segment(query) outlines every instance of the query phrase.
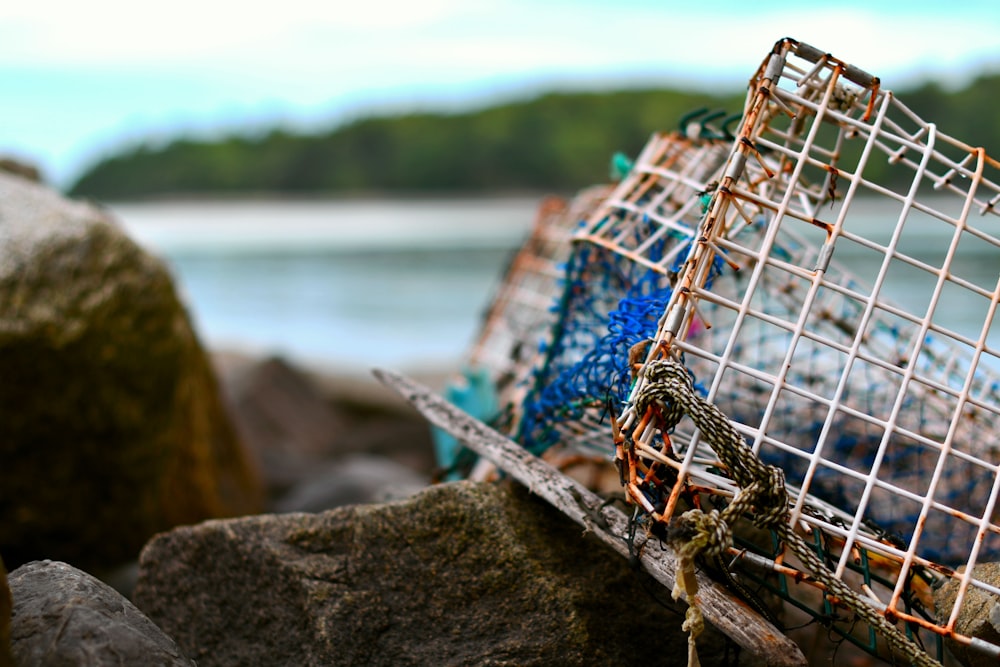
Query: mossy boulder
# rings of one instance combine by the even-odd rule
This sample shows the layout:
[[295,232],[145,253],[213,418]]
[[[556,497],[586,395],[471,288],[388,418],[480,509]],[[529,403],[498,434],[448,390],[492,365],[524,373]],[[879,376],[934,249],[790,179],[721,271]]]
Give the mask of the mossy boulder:
[[44,187],[0,172],[0,388],[0,552],[11,569],[28,560],[50,558],[93,570],[134,558],[150,535],[179,524],[255,511],[261,504],[261,490],[221,402],[215,377],[164,264],[132,241],[106,212],[92,205],[68,201]]
[[[458,482],[428,488],[405,502],[344,507],[317,514],[268,515],[207,522],[156,536],[143,551],[134,602],[202,666],[298,664],[389,666],[412,665],[642,665],[686,661],[686,634],[680,630],[684,612],[669,602],[669,592],[543,502],[514,485]],[[701,658],[704,665],[721,665],[737,651],[722,635],[710,629],[703,636]],[[744,655],[742,665],[755,664]]]

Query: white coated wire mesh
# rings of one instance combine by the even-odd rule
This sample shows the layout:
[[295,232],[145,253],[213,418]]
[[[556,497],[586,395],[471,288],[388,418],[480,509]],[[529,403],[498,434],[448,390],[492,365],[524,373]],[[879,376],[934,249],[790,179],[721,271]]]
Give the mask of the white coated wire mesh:
[[668,274],[680,253],[685,250],[702,216],[701,194],[706,190],[708,181],[724,161],[728,152],[728,143],[720,139],[708,140],[679,133],[654,135],[640,154],[629,173],[590,216],[574,237],[575,241],[609,249],[616,255],[664,274]]
[[[974,566],[1000,560],[1000,531],[996,508],[1000,479],[1000,325],[994,319],[1000,292],[999,165],[981,149],[951,138],[917,116],[871,75],[790,38],[778,43],[753,77],[738,134],[718,172],[689,180],[679,172],[669,176],[684,191],[664,225],[697,210],[695,242],[678,247],[686,254],[680,271],[643,257],[643,243],[617,246],[632,259],[671,276],[675,286],[648,358],[679,354],[708,399],[725,412],[762,460],[782,466],[794,495],[792,523],[816,532],[819,547],[837,575],[864,589],[874,605],[909,623],[908,632],[948,637],[955,645],[1000,655],[1000,648],[965,634],[959,614],[970,590],[1000,594]],[[668,520],[682,488],[707,489],[725,495],[734,490],[707,443],[685,419],[670,436],[680,479],[665,509]],[[618,421],[626,429],[640,420],[631,406]],[[703,217],[693,192],[712,190]],[[762,559],[778,572],[784,567],[774,551]],[[658,435],[651,431],[637,437],[650,445]],[[952,590],[951,597],[934,594],[934,589]],[[869,564],[855,575],[859,558]]]

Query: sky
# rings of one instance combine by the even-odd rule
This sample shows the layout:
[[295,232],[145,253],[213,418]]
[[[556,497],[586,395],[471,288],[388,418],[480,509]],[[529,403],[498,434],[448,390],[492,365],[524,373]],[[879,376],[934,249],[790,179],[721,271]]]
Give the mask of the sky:
[[811,2],[627,0],[283,0],[267,3],[226,0],[176,0],[148,3],[131,0],[33,0],[0,3],[0,153],[36,164],[51,183],[65,188],[97,160],[137,143],[165,142],[180,136],[211,137],[233,132],[250,133],[278,126],[302,130],[325,129],[366,114],[422,109],[460,110],[561,89],[608,89],[652,85],[741,90],[776,40],[793,36],[882,78],[883,86],[893,90],[930,77],[948,86],[961,86],[979,73],[1000,71],[1000,4],[996,0]]

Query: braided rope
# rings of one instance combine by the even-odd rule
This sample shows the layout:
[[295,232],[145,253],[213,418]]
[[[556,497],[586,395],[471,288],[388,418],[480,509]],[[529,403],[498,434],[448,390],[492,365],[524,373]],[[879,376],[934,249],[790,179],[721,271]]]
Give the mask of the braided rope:
[[679,556],[688,563],[699,554],[714,555],[724,553],[731,543],[730,525],[740,516],[749,514],[753,523],[760,528],[773,530],[782,541],[802,562],[805,568],[834,596],[884,637],[892,648],[920,667],[941,666],[896,627],[864,598],[834,576],[812,548],[789,524],[789,498],[781,469],[764,463],[750,448],[721,411],[694,391],[690,375],[683,365],[672,359],[661,359],[648,362],[642,372],[645,382],[635,399],[635,409],[641,416],[655,405],[662,420],[657,424],[663,433],[668,432],[687,414],[711,446],[739,489],[730,504],[722,511],[705,513],[697,509],[687,511],[671,524],[670,534],[680,538]]

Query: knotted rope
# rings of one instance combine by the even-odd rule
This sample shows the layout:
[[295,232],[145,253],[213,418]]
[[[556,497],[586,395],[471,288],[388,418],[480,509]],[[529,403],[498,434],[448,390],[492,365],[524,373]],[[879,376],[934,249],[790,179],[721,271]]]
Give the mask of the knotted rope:
[[[789,522],[789,500],[782,469],[764,463],[750,448],[721,411],[694,391],[691,377],[683,365],[671,358],[648,362],[642,372],[645,381],[635,400],[636,412],[642,416],[655,405],[660,417],[658,427],[667,434],[685,414],[690,417],[739,488],[729,505],[721,511],[702,512],[698,509],[689,510],[673,521],[670,527],[671,541],[678,553],[681,568],[692,576],[679,576],[675,594],[685,578],[693,582],[693,561],[698,555],[717,556],[725,552],[732,543],[730,527],[739,516],[749,515],[755,526],[774,531],[782,542],[797,556],[816,581],[826,587],[827,594],[838,599],[885,638],[893,649],[919,667],[941,666],[891,623],[864,598],[834,576],[816,553],[800,535],[794,532]],[[696,605],[694,591],[688,590],[690,600]]]

